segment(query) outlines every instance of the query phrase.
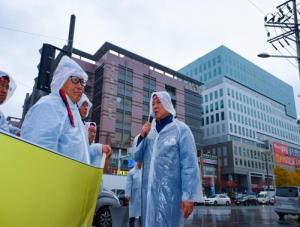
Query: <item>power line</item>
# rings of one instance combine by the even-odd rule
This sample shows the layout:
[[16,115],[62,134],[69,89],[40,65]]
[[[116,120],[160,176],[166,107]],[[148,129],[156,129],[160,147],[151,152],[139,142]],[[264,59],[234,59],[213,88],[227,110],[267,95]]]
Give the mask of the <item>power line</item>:
[[260,9],[257,5],[250,0],[246,0],[251,4],[263,15],[265,15],[264,11]]
[[29,32],[17,29],[7,27],[1,26],[0,25],[0,29],[5,30],[16,32],[22,33],[30,35],[42,37],[47,38],[60,40],[67,41],[67,40],[62,38],[51,36],[41,34],[37,33]]

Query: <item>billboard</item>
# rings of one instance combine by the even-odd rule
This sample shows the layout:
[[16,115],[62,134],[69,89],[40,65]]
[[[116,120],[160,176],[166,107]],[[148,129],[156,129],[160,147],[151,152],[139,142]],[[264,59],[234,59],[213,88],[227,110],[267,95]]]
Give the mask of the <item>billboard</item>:
[[273,146],[275,158],[276,165],[283,166],[287,166],[295,168],[296,167],[300,167],[300,150],[293,148],[287,146],[287,145],[275,142],[273,142]]

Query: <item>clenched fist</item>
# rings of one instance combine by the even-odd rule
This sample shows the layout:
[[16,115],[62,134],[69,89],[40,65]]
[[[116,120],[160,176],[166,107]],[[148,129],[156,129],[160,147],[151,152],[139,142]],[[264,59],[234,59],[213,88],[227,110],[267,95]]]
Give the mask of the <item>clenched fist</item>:
[[112,150],[110,146],[105,144],[106,145],[102,145],[102,152],[105,153],[107,158],[109,158],[111,156],[112,152]]

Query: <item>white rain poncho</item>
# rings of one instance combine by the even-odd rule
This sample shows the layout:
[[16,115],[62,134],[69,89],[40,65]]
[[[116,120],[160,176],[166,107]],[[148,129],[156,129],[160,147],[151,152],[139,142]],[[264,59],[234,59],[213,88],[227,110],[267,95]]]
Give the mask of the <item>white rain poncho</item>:
[[92,104],[88,98],[84,93],[78,103],[78,107],[79,109],[82,105],[82,104],[86,102],[88,105],[87,113],[85,117],[84,115],[83,118],[86,118],[89,114],[89,112],[92,106]]
[[128,173],[127,178],[125,191],[125,195],[126,197],[130,197],[129,208],[129,217],[135,217],[137,218],[141,216],[141,186],[142,170],[137,167],[137,164],[135,164],[134,168],[131,169]]
[[7,96],[4,102],[5,103],[13,94],[16,88],[17,87],[15,82],[11,76],[5,72],[4,72],[0,70],[0,77],[8,76],[10,81],[9,82],[9,87]]
[[[102,147],[103,145],[99,143],[95,143],[94,141],[90,144],[89,145],[89,149],[91,165],[99,168],[100,166],[101,161],[102,157]],[[92,122],[86,122],[85,124],[87,135],[88,138],[88,131],[91,124],[92,123],[96,126],[91,126],[94,127],[97,129],[96,123]]]
[[74,119],[74,126],[71,124],[66,106],[62,98],[59,93],[59,91],[70,76],[75,76],[87,80],[88,76],[75,61],[64,55],[59,63],[55,71],[51,85],[51,94],[43,97],[33,106],[31,107],[26,116],[21,129],[21,137],[29,141],[49,149],[63,154],[74,159],[85,163],[90,164],[90,160],[88,144],[86,135],[86,129],[83,124],[76,103],[73,103],[70,98],[66,95],[67,101]]
[[151,94],[150,105],[150,115],[154,116],[153,110],[152,108],[152,104],[153,96],[156,95],[157,95],[163,106],[165,110],[172,114],[175,118],[176,114],[176,112],[171,101],[171,98],[167,91],[161,91],[159,92],[154,92]]
[[[20,129],[11,125],[9,125],[4,115],[0,109],[0,130],[2,130],[8,132],[9,132],[15,135],[20,132]],[[16,88],[16,84],[13,79],[9,74],[5,72],[0,70],[0,78],[6,76],[10,77],[9,78],[9,87],[8,92],[6,98],[2,104],[6,102],[13,94]]]
[[[180,210],[182,201],[203,201],[202,186],[196,152],[196,148],[192,132],[186,124],[170,116],[171,121],[167,124],[158,132],[156,128],[156,121],[152,122],[151,130],[145,138],[138,143],[139,134],[135,139],[133,145],[133,153],[135,161],[143,163],[142,192],[142,221],[144,227],[177,227],[183,225],[183,215]],[[170,113],[175,114],[169,95],[165,92],[155,92],[151,97],[155,94],[159,97],[162,104]]]

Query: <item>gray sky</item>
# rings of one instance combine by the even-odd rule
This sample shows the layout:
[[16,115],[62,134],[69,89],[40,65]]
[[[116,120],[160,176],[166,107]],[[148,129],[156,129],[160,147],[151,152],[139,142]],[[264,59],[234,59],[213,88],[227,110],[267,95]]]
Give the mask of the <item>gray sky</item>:
[[[173,69],[177,70],[201,56],[221,45],[226,46],[287,83],[293,86],[298,117],[300,119],[300,81],[296,61],[292,61],[293,65],[284,58],[274,58],[262,59],[257,57],[258,53],[264,52],[275,54],[280,54],[268,43],[263,19],[265,14],[275,11],[275,7],[285,1],[282,0],[205,0],[189,0],[185,1],[177,0],[96,0],[83,1],[75,0],[54,2],[48,0],[40,1],[30,0],[26,1],[20,0],[1,0],[0,5],[0,69],[9,72],[16,80],[18,87],[13,97],[5,104],[0,107],[6,116],[12,116],[21,117],[23,104],[26,93],[31,91],[33,84],[33,80],[37,75],[38,71],[36,67],[40,59],[39,50],[43,43],[48,43],[61,47],[67,42],[68,31],[70,16],[73,12],[76,16],[76,21],[74,47],[93,54],[104,42],[108,41]],[[15,29],[57,38],[51,38],[12,31],[4,28]],[[291,55],[281,47],[280,52],[286,55]]]

